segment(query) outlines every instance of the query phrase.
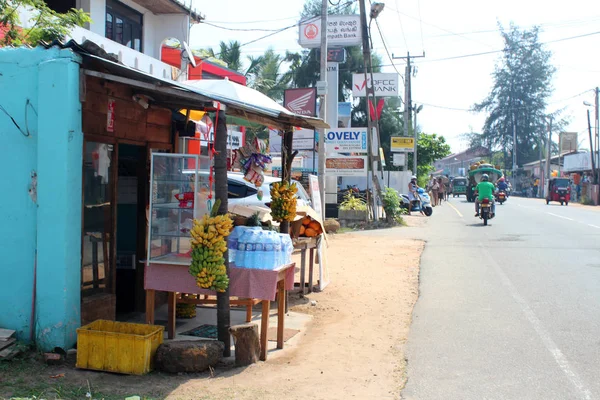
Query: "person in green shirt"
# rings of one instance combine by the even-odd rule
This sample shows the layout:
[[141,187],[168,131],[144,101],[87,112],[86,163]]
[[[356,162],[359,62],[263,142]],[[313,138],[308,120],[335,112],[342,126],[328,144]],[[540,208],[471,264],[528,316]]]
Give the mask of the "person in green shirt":
[[478,197],[475,203],[476,211],[475,217],[478,217],[479,215],[480,202],[484,199],[489,199],[491,204],[491,210],[492,214],[495,214],[495,208],[494,197],[495,185],[489,181],[489,177],[487,174],[483,174],[482,181],[477,184],[476,190],[478,193]]

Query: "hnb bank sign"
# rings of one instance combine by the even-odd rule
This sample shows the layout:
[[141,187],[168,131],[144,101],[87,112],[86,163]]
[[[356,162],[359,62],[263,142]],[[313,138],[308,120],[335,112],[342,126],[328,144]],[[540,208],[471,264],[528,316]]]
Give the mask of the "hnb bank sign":
[[[395,73],[373,73],[373,85],[376,97],[395,97],[399,96],[399,75]],[[366,92],[367,82],[364,74],[353,74],[352,93],[354,97],[366,97]],[[368,79],[370,82],[370,75]]]

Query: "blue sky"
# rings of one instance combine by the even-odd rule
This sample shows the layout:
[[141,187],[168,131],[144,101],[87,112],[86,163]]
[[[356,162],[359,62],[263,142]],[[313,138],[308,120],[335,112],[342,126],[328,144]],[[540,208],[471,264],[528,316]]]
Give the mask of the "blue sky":
[[[413,81],[413,100],[425,106],[419,116],[419,124],[425,132],[443,134],[456,152],[465,149],[465,143],[460,139],[460,135],[471,130],[480,131],[486,115],[461,111],[486,97],[493,83],[491,77],[498,53],[468,57],[461,56],[502,49],[502,41],[497,29],[498,23],[507,26],[511,21],[522,27],[541,25],[541,42],[562,40],[546,45],[553,53],[552,62],[558,69],[553,83],[555,90],[549,106],[550,111],[562,108],[571,119],[568,131],[579,132],[579,141],[587,138],[586,108],[582,101],[593,102],[593,88],[600,83],[600,34],[594,34],[600,31],[600,2],[589,0],[574,0],[566,2],[531,0],[507,0],[500,2],[465,0],[448,1],[440,0],[386,0],[386,7],[378,19],[379,25],[389,51],[395,55],[420,54],[425,50],[426,58],[415,59],[417,73]],[[194,0],[194,6],[206,16],[206,22],[233,29],[251,29],[246,31],[221,29],[205,24],[193,26],[191,34],[191,45],[195,48],[217,47],[220,41],[236,40],[245,43],[270,33],[253,29],[279,29],[297,23],[304,0],[256,0],[249,2],[238,0],[222,0],[215,2]],[[259,55],[270,47],[279,52],[302,50],[297,43],[298,28],[292,28],[267,38],[244,46],[245,55]],[[375,51],[383,57],[386,73],[395,71],[374,23],[371,29]],[[404,72],[404,61],[395,59],[397,71]],[[574,39],[567,38],[588,34],[592,35]]]

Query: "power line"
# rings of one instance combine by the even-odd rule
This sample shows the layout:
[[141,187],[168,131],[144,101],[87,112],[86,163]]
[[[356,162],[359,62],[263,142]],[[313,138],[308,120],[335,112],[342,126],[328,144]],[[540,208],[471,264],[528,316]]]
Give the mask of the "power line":
[[[454,56],[436,59],[431,59],[420,61],[423,62],[434,62],[451,60],[472,57],[491,54],[500,53],[505,51],[505,48],[500,50],[495,50],[484,52],[468,54]],[[543,42],[541,42],[542,45],[560,42],[600,34],[600,31],[593,32],[574,36]]]
[[377,28],[383,44],[386,52],[390,61],[391,62],[393,67],[398,74],[404,81],[404,76],[399,72],[395,64],[394,63],[393,58],[390,52],[389,51],[383,35],[381,30],[377,19],[375,19],[376,25]]
[[[405,46],[408,51],[408,46],[406,36],[404,32],[404,30],[401,17],[399,12],[397,8],[396,10],[400,25],[402,35],[405,45]],[[399,9],[398,4],[398,0],[396,0],[396,5]]]
[[422,50],[424,53],[424,47],[423,28],[423,24],[421,15],[421,11],[420,0],[417,0],[418,10],[420,27],[420,31],[422,44]]
[[[421,104],[435,108],[444,109],[452,111],[457,111],[466,112],[477,113],[477,111],[470,109],[453,107],[433,104],[415,100],[416,103]],[[548,106],[564,102],[583,95],[589,93],[591,89],[586,90],[571,96],[558,100],[549,103],[545,106]],[[516,110],[529,109],[534,107],[532,106],[520,106],[518,107],[510,107],[509,110]]]
[[279,30],[277,29],[271,29],[251,28],[231,28],[218,25],[209,22],[203,21],[202,24],[225,30],[234,31],[246,31],[267,32],[274,32]]

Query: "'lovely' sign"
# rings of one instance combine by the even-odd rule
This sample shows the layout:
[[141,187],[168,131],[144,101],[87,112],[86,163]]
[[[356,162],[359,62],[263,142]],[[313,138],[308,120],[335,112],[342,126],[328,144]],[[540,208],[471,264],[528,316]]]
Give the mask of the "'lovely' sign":
[[367,152],[367,128],[340,128],[327,130],[326,129],[325,136],[326,151],[329,153],[363,153]]

